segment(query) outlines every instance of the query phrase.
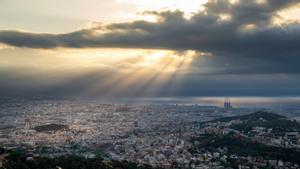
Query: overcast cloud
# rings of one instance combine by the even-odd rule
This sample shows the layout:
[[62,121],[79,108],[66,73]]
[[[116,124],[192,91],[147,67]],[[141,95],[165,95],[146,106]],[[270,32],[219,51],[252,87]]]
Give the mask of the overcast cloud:
[[[94,27],[63,34],[45,34],[28,32],[24,32],[13,30],[4,30],[0,31],[0,42],[10,46],[43,49],[66,48],[135,48],[158,49],[167,49],[176,51],[193,50],[200,52],[210,53],[211,57],[195,59],[191,67],[191,74],[184,80],[185,88],[180,95],[192,95],[202,93],[209,93],[209,89],[228,88],[218,92],[225,95],[230,93],[238,93],[242,94],[242,85],[248,86],[249,90],[244,94],[249,94],[250,92],[272,94],[276,93],[280,95],[285,90],[287,95],[294,93],[300,93],[295,85],[299,82],[295,79],[300,72],[300,68],[299,64],[300,60],[300,24],[296,22],[280,25],[273,24],[272,20],[278,11],[285,9],[300,2],[297,0],[269,0],[264,3],[257,3],[256,1],[242,0],[238,3],[234,4],[224,0],[213,0],[204,5],[205,10],[194,14],[191,18],[185,18],[183,12],[179,11],[167,11],[161,12],[151,11],[146,13],[158,16],[158,22],[149,22],[140,20],[132,22],[120,23],[114,23],[107,25],[100,24]],[[258,77],[251,80],[263,83],[260,87],[249,86],[249,78],[245,78],[244,74],[260,74],[264,75],[273,74],[267,77],[273,78],[267,82]],[[228,76],[238,74],[243,77],[236,79],[221,79],[217,76],[224,75]],[[286,78],[285,86],[280,83],[277,74],[285,74],[290,78]],[[203,77],[194,78],[194,76],[200,74],[212,74],[213,79]],[[271,83],[278,83],[268,90],[264,91]],[[240,82],[241,79],[245,80],[245,84]],[[201,83],[206,79],[208,83]],[[213,86],[210,84],[221,84]],[[291,91],[286,91],[287,87]],[[196,93],[194,89],[198,89]],[[228,81],[233,82],[228,84]]]

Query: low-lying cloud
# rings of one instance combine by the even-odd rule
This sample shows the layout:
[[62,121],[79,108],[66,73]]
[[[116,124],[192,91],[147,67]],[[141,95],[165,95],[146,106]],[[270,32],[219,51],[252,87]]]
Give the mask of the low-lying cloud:
[[[216,57],[213,61],[217,64],[224,60],[230,64],[234,64],[239,61],[251,61],[256,64],[259,62],[269,67],[273,66],[276,70],[280,64],[287,65],[288,69],[282,71],[283,73],[288,72],[299,73],[298,68],[293,68],[295,62],[299,62],[300,42],[300,23],[292,23],[284,25],[276,25],[272,24],[272,20],[278,11],[289,7],[300,2],[293,0],[269,0],[261,3],[254,1],[241,0],[234,4],[229,1],[219,0],[212,0],[204,5],[205,10],[195,13],[192,17],[188,19],[184,17],[184,13],[180,11],[147,12],[158,17],[159,22],[149,22],[140,20],[132,22],[122,23],[114,23],[107,25],[100,25],[92,28],[80,30],[71,33],[59,34],[34,33],[11,30],[4,30],[0,31],[0,42],[8,45],[20,47],[50,49],[56,48],[137,48],[182,50],[194,50],[204,52],[211,53]],[[227,20],[222,20],[223,15],[227,16]]]

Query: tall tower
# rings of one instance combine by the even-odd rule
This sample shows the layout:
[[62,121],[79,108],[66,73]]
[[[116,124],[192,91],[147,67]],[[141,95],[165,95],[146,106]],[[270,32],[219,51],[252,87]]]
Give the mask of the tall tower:
[[134,122],[134,127],[137,128],[138,128],[138,121],[136,119]]
[[68,124],[72,124],[73,122],[73,116],[71,112],[68,112],[66,117],[66,121]]
[[30,130],[31,128],[31,122],[30,118],[26,118],[25,121],[25,128],[26,130]]
[[226,109],[231,109],[232,107],[231,103],[230,98],[225,98],[224,107]]
[[177,127],[179,127],[178,133],[178,137],[176,139],[176,145],[179,145],[183,137],[183,132],[184,122],[182,119],[179,125],[181,125]]

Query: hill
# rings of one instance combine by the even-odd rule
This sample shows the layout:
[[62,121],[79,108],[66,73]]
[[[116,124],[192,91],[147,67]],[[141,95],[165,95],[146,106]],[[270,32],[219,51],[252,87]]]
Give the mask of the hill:
[[260,111],[250,114],[240,116],[228,117],[216,119],[210,122],[228,122],[234,120],[238,120],[252,122],[262,120],[271,121],[269,120],[273,120],[288,119],[284,116],[280,115],[274,113],[262,111]]
[[263,127],[268,129],[272,129],[272,132],[277,135],[284,135],[285,132],[289,132],[300,131],[300,123],[297,122],[293,120],[290,120],[284,116],[269,112],[266,112],[261,111],[250,114],[241,116],[231,117],[222,118],[211,121],[212,122],[222,122],[241,121],[238,123],[234,123],[229,127],[238,130],[244,133],[247,133],[253,129],[253,127]]
[[228,150],[228,155],[233,154],[241,156],[265,157],[263,158],[268,159],[275,159],[279,160],[279,159],[300,164],[300,151],[296,149],[288,148],[276,147],[263,144],[251,140],[247,138],[239,137],[232,135],[207,135],[206,137],[196,138],[192,138],[192,143],[198,142],[197,144],[193,144],[193,148],[189,150],[193,153],[199,151],[203,149],[213,152],[218,148],[226,147]]
[[0,169],[56,169],[60,168],[65,169],[155,169],[148,165],[137,165],[137,164],[125,161],[108,161],[101,158],[87,158],[76,156],[64,156],[52,158],[38,157],[32,157],[28,158],[25,151],[22,150],[6,151],[4,149],[0,149],[0,155],[5,154],[9,154],[6,158],[5,157],[6,161]]
[[34,129],[38,132],[47,132],[56,131],[68,129],[68,125],[58,124],[50,124],[46,125],[43,125],[34,127]]

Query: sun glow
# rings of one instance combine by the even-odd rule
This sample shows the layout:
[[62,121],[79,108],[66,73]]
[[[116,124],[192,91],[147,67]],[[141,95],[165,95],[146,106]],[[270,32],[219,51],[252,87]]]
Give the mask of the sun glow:
[[[18,56],[14,57],[13,52],[8,53],[11,57],[5,60],[0,60],[0,64],[15,67],[24,68],[27,77],[35,77],[36,81],[50,77],[55,80],[48,84],[58,85],[86,77],[90,77],[92,81],[89,86],[81,89],[81,92],[87,94],[95,94],[103,96],[116,96],[121,94],[128,95],[155,95],[162,87],[171,85],[170,89],[179,86],[180,80],[188,70],[194,58],[202,54],[193,50],[181,51],[163,50],[141,49],[87,49],[83,50],[79,49],[67,49],[45,50],[40,50],[40,53],[35,49],[36,55],[32,55],[29,48],[24,54],[24,58],[30,58],[31,62],[22,61],[17,63],[15,58],[20,58]],[[34,70],[39,70],[37,75]],[[13,51],[16,49],[5,49]],[[40,57],[42,53],[43,57]],[[19,74],[18,76],[23,76]]]
[[300,20],[299,18],[300,14],[300,2],[299,4],[289,8],[283,10],[278,12],[276,16],[274,16],[273,21],[273,23],[277,25],[281,25],[288,24],[294,22],[298,22],[299,24]]
[[[188,59],[186,58],[192,59],[197,53],[197,52],[190,50],[182,52],[173,51],[169,50],[162,50],[140,49],[92,49],[86,50],[68,49],[64,49],[61,51],[55,51],[51,53],[54,55],[59,55],[64,58],[66,62],[70,62],[70,61],[79,66],[90,66],[102,65],[106,67],[106,68],[118,66],[120,70],[125,70],[130,69],[136,67],[140,68],[143,67],[154,67],[158,66],[158,67],[162,65],[170,60],[181,61],[183,58]],[[176,67],[173,63],[170,67]]]
[[1,43],[0,44],[0,51],[1,49],[14,48],[11,46],[9,46],[5,44]]
[[239,0],[229,0],[230,3],[234,5],[235,4],[239,3]]
[[140,11],[167,10],[174,10],[178,9],[186,13],[186,15],[190,15],[191,13],[196,12],[200,9],[202,5],[206,3],[209,0],[189,0],[187,4],[187,1],[185,0],[174,0],[170,1],[152,0],[117,0],[120,2],[129,4],[133,5],[138,9],[136,10]]
[[[105,92],[100,94],[104,96],[115,96],[126,91],[125,95],[155,95],[160,87],[172,84],[174,89],[174,83],[180,83],[180,79],[183,75],[182,71],[189,68],[190,64],[192,63],[193,57],[197,57],[197,52],[191,51],[178,52],[166,50],[129,50],[117,49],[122,51],[116,52],[123,54],[121,62],[116,60],[114,61],[119,64],[126,63],[126,66],[117,68],[121,71],[112,76],[106,78],[105,82],[97,83],[93,84],[93,86],[89,88],[89,93],[96,93],[100,89]],[[129,54],[136,54],[134,56]],[[103,63],[104,65],[105,60],[104,58]],[[131,62],[133,58],[135,61]],[[136,86],[133,89],[132,86]],[[130,90],[125,90],[130,88]]]
[[219,19],[222,21],[230,21],[232,18],[233,17],[229,14],[221,14],[220,16],[219,14]]

